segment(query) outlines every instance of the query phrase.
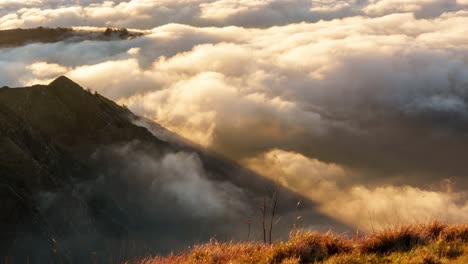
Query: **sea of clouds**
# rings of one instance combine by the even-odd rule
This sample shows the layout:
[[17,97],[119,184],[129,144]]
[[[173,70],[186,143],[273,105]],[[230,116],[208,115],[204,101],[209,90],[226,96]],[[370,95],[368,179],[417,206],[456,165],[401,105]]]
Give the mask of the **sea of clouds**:
[[468,26],[468,1],[427,0],[309,1],[270,0],[168,1],[133,0],[127,1],[6,0],[0,3],[0,28],[48,26],[86,27],[123,27],[148,30],[145,36],[129,40],[39,43],[0,50],[0,86],[21,86],[48,82],[59,75],[66,75],[84,87],[92,89],[128,107],[137,114],[150,119],[196,143],[216,151],[249,167],[318,203],[321,212],[347,224],[367,230],[397,223],[409,223],[437,219],[460,223],[468,219],[467,178],[468,130]]

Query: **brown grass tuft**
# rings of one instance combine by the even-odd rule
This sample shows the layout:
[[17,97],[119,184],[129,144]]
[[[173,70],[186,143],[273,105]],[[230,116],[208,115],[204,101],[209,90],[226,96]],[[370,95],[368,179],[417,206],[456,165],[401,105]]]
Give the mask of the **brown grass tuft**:
[[428,264],[451,263],[468,263],[468,225],[448,225],[438,222],[434,222],[426,225],[415,225],[397,228],[389,229],[362,237],[358,236],[351,238],[330,232],[326,233],[303,231],[294,231],[287,242],[279,242],[272,245],[251,242],[239,243],[232,242],[226,243],[213,242],[196,246],[191,251],[173,256],[149,258],[135,262],[138,264],[185,263],[211,263],[215,264],[230,263],[262,263],[266,264],[279,263],[289,264],[310,263],[346,264],[371,263],[421,263]]
[[421,244],[425,244],[427,241],[426,234],[421,233],[417,228],[413,227],[401,227],[403,228],[392,229],[388,229],[378,233],[367,236],[360,240],[357,247],[361,253],[372,253],[385,254],[398,251],[409,251],[414,247]]
[[327,233],[297,231],[292,232],[288,242],[275,245],[271,259],[271,263],[282,263],[284,259],[294,258],[298,259],[298,263],[308,263],[322,260],[332,255],[350,252],[352,247],[350,242],[344,237],[331,233]]
[[459,240],[463,242],[468,242],[468,224],[463,224],[465,225],[454,225],[446,227],[440,235],[442,240],[450,241],[454,241]]

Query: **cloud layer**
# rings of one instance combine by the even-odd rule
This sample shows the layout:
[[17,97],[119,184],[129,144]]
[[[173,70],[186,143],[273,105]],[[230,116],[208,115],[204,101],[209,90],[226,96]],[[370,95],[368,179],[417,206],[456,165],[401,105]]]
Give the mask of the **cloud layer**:
[[371,187],[363,184],[343,185],[346,181],[352,180],[353,174],[337,164],[320,162],[316,159],[308,158],[296,153],[277,150],[273,150],[265,154],[255,158],[247,160],[246,163],[256,171],[268,175],[271,179],[279,181],[285,186],[305,195],[320,204],[319,210],[326,215],[333,216],[359,229],[368,231],[410,223],[423,223],[437,220],[450,222],[463,223],[468,217],[468,206],[466,193],[453,192],[449,182],[441,183],[438,189],[428,190],[410,186],[398,186],[384,185]]
[[[67,2],[51,1],[6,1],[0,15],[0,28],[37,25],[64,26],[120,26],[151,29],[149,34],[137,39],[107,42],[91,41],[72,43],[34,44],[0,51],[0,85],[15,86],[47,82],[59,74],[65,74],[85,87],[93,89],[127,106],[132,110],[197,143],[213,149],[262,173],[303,194],[320,204],[321,211],[351,225],[370,230],[370,222],[361,220],[372,218],[372,226],[386,226],[389,214],[398,215],[401,222],[422,221],[441,216],[445,220],[455,222],[464,221],[468,215],[466,194],[468,169],[464,159],[468,154],[468,143],[465,132],[468,127],[468,39],[468,14],[466,1],[408,1],[396,0],[366,1],[146,1],[142,0],[106,2],[96,1]],[[455,182],[455,188],[449,191],[439,186],[448,180]]]
[[301,22],[313,22],[359,15],[374,17],[396,13],[412,12],[419,17],[436,17],[445,12],[451,12],[465,9],[468,5],[467,0],[426,0],[422,1],[410,0],[353,0],[349,1],[337,0],[240,0],[163,0],[159,1],[145,0],[119,0],[115,1],[97,0],[35,0],[31,1],[15,0],[7,0],[0,3],[0,29],[23,27],[50,26],[56,27],[60,26],[65,27],[76,26],[125,27],[145,29],[149,29],[170,23],[178,23],[196,26],[222,26],[233,25],[247,27],[266,27]]

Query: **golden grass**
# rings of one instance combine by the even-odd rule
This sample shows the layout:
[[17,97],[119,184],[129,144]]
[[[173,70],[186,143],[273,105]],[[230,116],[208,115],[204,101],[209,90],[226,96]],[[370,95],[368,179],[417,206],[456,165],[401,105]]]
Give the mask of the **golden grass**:
[[389,229],[376,233],[363,236],[356,235],[352,238],[340,234],[303,231],[296,231],[292,232],[288,241],[275,243],[271,245],[254,242],[237,243],[233,242],[225,243],[213,242],[197,246],[186,252],[176,255],[152,257],[128,263],[142,264],[179,263],[270,263],[287,263],[292,264],[309,263],[344,264],[377,263],[407,263],[430,264],[453,263],[457,264],[468,263],[468,225],[448,225],[437,222],[429,224],[408,226]]

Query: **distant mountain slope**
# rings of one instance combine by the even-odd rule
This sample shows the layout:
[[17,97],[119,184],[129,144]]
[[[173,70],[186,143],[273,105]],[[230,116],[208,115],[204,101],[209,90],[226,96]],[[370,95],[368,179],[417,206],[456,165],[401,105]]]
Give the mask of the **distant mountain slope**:
[[0,30],[0,48],[21,46],[26,44],[39,42],[42,43],[52,43],[66,40],[71,41],[96,40],[102,40],[123,39],[134,38],[142,35],[141,33],[133,32],[123,29],[111,29],[109,28],[101,32],[81,31],[77,31],[71,28],[53,28],[37,27],[39,28],[23,29],[18,29]]
[[[24,88],[0,89],[0,219],[0,256],[10,256],[39,263],[53,260],[79,263],[90,260],[91,256],[108,259],[109,251],[119,251],[122,243],[130,241],[146,245],[146,252],[119,252],[128,256],[181,249],[193,243],[206,241],[215,235],[219,240],[240,239],[257,239],[261,238],[259,207],[265,197],[270,197],[274,183],[214,154],[187,144],[172,135],[174,141],[156,137],[163,128],[140,119],[128,110],[101,96],[87,91],[66,77],[59,77],[47,86],[40,85]],[[322,229],[341,225],[315,212],[314,205],[302,197],[280,188],[279,211],[280,220],[275,227],[274,237],[285,237],[299,215],[308,223]],[[134,123],[146,123],[152,132]],[[301,207],[296,208],[297,201],[302,201]]]

